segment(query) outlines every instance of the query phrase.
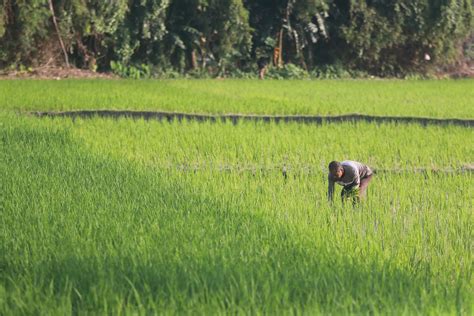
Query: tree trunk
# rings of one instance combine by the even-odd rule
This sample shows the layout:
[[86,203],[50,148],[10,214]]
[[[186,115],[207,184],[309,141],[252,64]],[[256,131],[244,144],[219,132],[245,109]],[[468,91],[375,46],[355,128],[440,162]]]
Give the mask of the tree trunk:
[[283,65],[283,57],[282,59],[283,52],[282,47],[283,49],[283,28],[281,28],[279,36],[279,49],[278,64],[278,68],[281,68]]
[[195,49],[192,49],[191,54],[191,66],[192,70],[194,70],[198,67],[197,62],[197,54]]
[[53,21],[55,28],[64,56],[65,61],[68,68],[70,67],[67,52],[65,46],[61,37],[55,14],[53,5],[52,0],[48,0],[49,4],[49,6],[52,16]]

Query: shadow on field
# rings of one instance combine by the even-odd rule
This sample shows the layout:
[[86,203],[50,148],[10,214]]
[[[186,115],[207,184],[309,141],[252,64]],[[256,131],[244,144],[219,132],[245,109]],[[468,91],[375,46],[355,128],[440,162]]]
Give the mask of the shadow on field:
[[6,181],[4,196],[5,213],[3,219],[7,236],[15,236],[14,240],[2,242],[0,259],[6,296],[5,311],[24,313],[41,311],[42,304],[70,304],[73,313],[121,310],[200,312],[222,310],[228,312],[274,312],[286,309],[312,309],[323,311],[380,311],[406,307],[420,311],[427,300],[433,298],[426,289],[437,287],[430,275],[412,275],[394,268],[388,263],[367,265],[354,256],[335,254],[323,247],[310,248],[296,241],[297,237],[285,223],[274,222],[246,210],[237,202],[229,204],[211,192],[202,192],[172,175],[146,172],[129,163],[90,154],[65,131],[38,123],[32,127],[27,120],[1,132],[6,156],[1,171]]
[[[51,291],[56,296],[67,296],[71,299],[73,310],[77,312],[86,310],[103,311],[107,306],[122,305],[127,308],[138,309],[142,308],[149,312],[160,310],[171,310],[179,312],[199,311],[208,308],[212,311],[221,310],[232,313],[240,311],[273,313],[290,308],[305,310],[338,311],[377,312],[401,310],[423,310],[424,305],[430,305],[428,301],[439,297],[425,293],[427,289],[434,286],[428,276],[410,277],[405,272],[387,268],[363,266],[354,262],[346,262],[342,259],[309,259],[310,254],[300,251],[282,251],[271,252],[272,257],[258,259],[248,262],[233,257],[216,259],[205,255],[197,261],[188,257],[181,264],[171,261],[147,262],[137,257],[108,257],[101,260],[72,257],[35,264],[28,278],[34,278],[33,288],[37,290],[38,299]],[[11,275],[13,280],[23,279],[24,275]],[[289,256],[297,262],[281,259]],[[55,285],[52,291],[51,282]]]
[[288,123],[292,122],[308,124],[338,123],[345,122],[360,122],[385,123],[406,123],[419,124],[424,126],[433,125],[454,125],[470,127],[474,127],[474,120],[470,119],[438,118],[416,117],[390,116],[377,116],[354,113],[348,114],[331,116],[309,115],[263,115],[227,114],[217,115],[154,111],[130,111],[108,110],[83,110],[81,111],[53,112],[31,112],[30,114],[40,117],[60,117],[83,118],[105,117],[108,118],[129,118],[151,120],[181,121],[185,120],[198,121],[209,121],[213,122],[220,121],[225,122],[229,121],[236,125],[239,121],[256,121],[281,123]]

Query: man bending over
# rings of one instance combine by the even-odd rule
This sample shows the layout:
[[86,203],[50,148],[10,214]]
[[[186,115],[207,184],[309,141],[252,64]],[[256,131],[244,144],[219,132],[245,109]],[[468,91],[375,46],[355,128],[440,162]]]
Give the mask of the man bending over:
[[341,197],[343,202],[348,199],[352,199],[354,206],[358,201],[365,196],[368,185],[372,177],[372,170],[367,166],[359,162],[346,160],[341,162],[333,161],[329,164],[328,185],[328,200],[333,201],[334,183],[336,183],[343,186]]

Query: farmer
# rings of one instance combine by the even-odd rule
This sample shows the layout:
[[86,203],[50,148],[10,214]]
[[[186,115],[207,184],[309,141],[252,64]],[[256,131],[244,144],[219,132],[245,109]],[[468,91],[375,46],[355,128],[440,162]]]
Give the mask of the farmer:
[[343,186],[341,197],[343,202],[348,199],[352,199],[353,206],[358,203],[365,195],[369,183],[372,177],[372,170],[367,166],[359,162],[347,160],[341,162],[333,161],[329,164],[328,185],[328,200],[333,201],[334,183],[336,183]]

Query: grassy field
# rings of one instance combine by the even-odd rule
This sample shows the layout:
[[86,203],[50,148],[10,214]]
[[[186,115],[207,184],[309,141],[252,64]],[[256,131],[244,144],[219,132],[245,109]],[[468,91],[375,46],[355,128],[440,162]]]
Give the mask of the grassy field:
[[[0,179],[0,314],[157,314],[250,314],[453,314],[470,315],[473,311],[473,208],[472,173],[461,170],[474,162],[473,129],[468,127],[357,123],[306,125],[299,124],[164,122],[138,120],[41,118],[18,115],[16,111],[82,108],[143,108],[227,112],[227,106],[216,107],[218,81],[193,81],[139,82],[121,81],[80,82],[0,81],[0,88],[10,92],[0,95]],[[425,109],[389,106],[383,96],[390,92],[379,89],[380,103],[371,109],[392,114],[448,115],[440,100],[458,96],[465,106],[456,105],[457,117],[469,119],[473,103],[460,93],[471,81],[450,82],[338,82],[264,82],[268,89],[282,94],[277,85],[325,85],[352,92],[355,105],[378,95],[371,89],[361,90],[363,85],[404,85],[420,107],[428,101],[419,96],[438,85],[438,97],[431,110]],[[329,160],[349,158],[360,160],[379,170],[370,186],[368,200],[358,207],[326,202],[326,170]],[[247,94],[248,103],[237,101],[228,104],[230,110],[277,113],[301,113],[301,108],[293,108],[290,98],[282,108],[272,108],[268,94],[261,95],[267,102],[261,110],[257,105],[260,99]],[[174,94],[161,86],[190,87],[174,97],[188,101],[167,109],[165,104]],[[191,89],[212,96],[192,107]],[[30,85],[33,89],[14,98],[13,90]],[[153,98],[152,86],[167,96]],[[121,99],[113,91],[123,85]],[[225,83],[237,90],[238,80]],[[47,92],[44,98],[38,96],[42,85]],[[76,84],[77,95],[66,94]],[[306,113],[322,114],[314,106]],[[344,102],[336,100],[341,107],[336,111],[344,111]],[[242,89],[251,87],[250,82],[242,82]],[[136,97],[143,93],[143,105]],[[401,92],[390,91],[401,99]],[[87,95],[93,95],[88,106]]]
[[376,115],[419,116],[442,118],[473,118],[474,80],[446,81],[414,81],[386,80],[358,81],[354,80],[342,81],[267,81],[245,80],[187,80],[145,81],[105,80],[17,81],[0,81],[0,109],[20,110],[42,110],[112,109],[159,110],[199,113],[247,113],[270,114],[333,114],[356,113]]

